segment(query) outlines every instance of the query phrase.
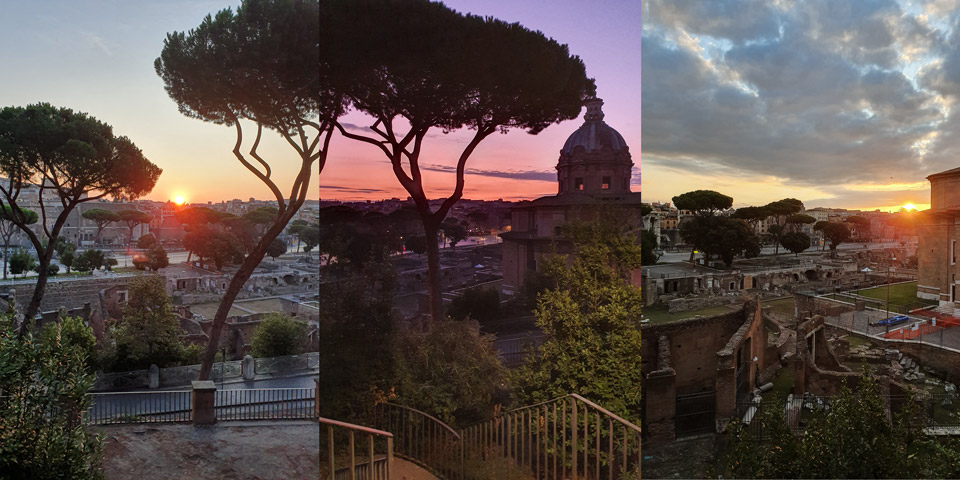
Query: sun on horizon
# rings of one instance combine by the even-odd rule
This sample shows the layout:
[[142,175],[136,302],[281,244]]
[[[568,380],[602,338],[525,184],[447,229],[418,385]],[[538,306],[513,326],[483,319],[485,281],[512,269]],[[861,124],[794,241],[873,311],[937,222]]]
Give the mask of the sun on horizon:
[[916,206],[911,203],[908,203],[904,205],[903,208],[908,211],[913,211],[917,210]]
[[185,197],[182,195],[176,195],[173,200],[173,202],[179,205],[183,205],[185,202]]

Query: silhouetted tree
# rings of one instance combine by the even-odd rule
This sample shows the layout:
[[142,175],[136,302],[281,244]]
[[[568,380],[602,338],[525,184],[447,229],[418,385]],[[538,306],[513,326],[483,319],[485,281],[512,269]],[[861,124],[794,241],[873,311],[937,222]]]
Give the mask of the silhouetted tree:
[[[224,293],[211,327],[210,341],[204,354],[199,379],[208,379],[228,312],[238,293],[265,255],[269,245],[283,230],[305,201],[314,167],[321,173],[325,165],[334,122],[346,106],[332,75],[341,73],[333,66],[329,56],[335,51],[328,26],[332,25],[329,8],[320,9],[318,0],[246,0],[234,11],[226,9],[205,18],[199,26],[187,33],[179,32],[168,34],[160,56],[155,63],[156,72],[163,79],[167,93],[177,102],[181,112],[188,116],[236,128],[237,140],[233,152],[239,162],[268,187],[277,201],[277,211],[273,221],[243,262]],[[284,193],[272,178],[272,168],[258,149],[264,128],[279,133],[300,157],[300,168],[288,193]],[[249,156],[241,152],[245,120],[257,125]]]
[[128,245],[132,243],[133,239],[133,230],[137,225],[149,223],[152,219],[151,214],[137,210],[119,210],[117,213],[121,221],[127,225],[129,232],[127,239]]
[[[340,134],[376,147],[389,159],[395,176],[412,199],[427,238],[428,280],[432,320],[440,321],[443,314],[440,286],[438,232],[442,221],[463,194],[466,163],[480,143],[495,132],[519,128],[535,134],[552,124],[578,116],[583,101],[595,95],[595,83],[587,77],[582,60],[569,54],[568,48],[520,25],[489,18],[460,14],[442,4],[421,0],[386,2],[375,0],[333,0],[328,3],[333,14],[334,45],[350,45],[351,49],[336,49],[338,71],[345,72],[347,94],[354,108],[373,117],[375,122],[364,133],[338,124]],[[433,211],[428,201],[419,163],[425,137],[431,130],[452,131],[467,127],[475,132],[456,159],[454,191]]]
[[[134,143],[125,137],[115,137],[111,127],[86,114],[44,103],[20,107],[6,107],[0,113],[0,164],[6,178],[0,184],[0,204],[10,205],[15,213],[21,200],[20,191],[33,185],[44,185],[39,191],[40,223],[47,242],[27,227],[26,218],[16,213],[10,218],[30,240],[38,256],[40,267],[32,298],[24,313],[25,318],[33,318],[39,309],[47,279],[47,272],[62,227],[80,203],[95,201],[107,196],[135,199],[151,191],[162,170],[146,159]],[[49,212],[43,205],[51,200],[58,200],[59,208]],[[24,334],[30,322],[23,322],[20,332]]]

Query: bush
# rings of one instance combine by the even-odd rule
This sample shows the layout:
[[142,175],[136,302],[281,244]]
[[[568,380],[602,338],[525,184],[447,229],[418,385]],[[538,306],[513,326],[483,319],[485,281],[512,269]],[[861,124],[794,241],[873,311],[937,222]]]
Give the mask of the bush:
[[92,250],[87,250],[76,256],[76,257],[73,263],[73,269],[80,272],[88,272],[98,269],[105,264],[105,255],[103,251],[96,249],[90,249]]
[[51,349],[58,348],[73,348],[82,354],[88,372],[94,373],[99,366],[99,357],[96,339],[91,328],[85,324],[81,318],[77,317],[62,316],[59,322],[49,323],[42,328],[39,337],[40,342]]
[[24,249],[20,248],[14,254],[10,256],[9,263],[9,272],[15,275],[25,273],[37,266],[37,263],[33,256]]
[[307,324],[298,321],[279,313],[270,313],[261,321],[252,337],[252,355],[256,357],[272,357],[298,354],[304,352],[307,339]]
[[[59,265],[55,264],[50,264],[48,268],[48,275],[53,276],[57,275],[59,272]],[[40,267],[41,266],[37,265],[32,270],[38,273],[39,273]]]
[[467,290],[461,295],[453,299],[448,309],[448,315],[452,318],[458,320],[463,320],[469,318],[482,322],[493,320],[499,318],[501,314],[500,307],[500,295],[498,290],[487,288],[472,288]]
[[137,243],[137,248],[144,249],[148,249],[158,244],[156,237],[153,234],[149,233],[138,238]]
[[475,322],[445,320],[438,322],[429,322],[424,328],[409,327],[396,331],[392,348],[396,366],[396,386],[397,402],[428,413],[451,425],[464,425],[488,418],[493,410],[493,405],[506,399],[507,383],[507,372],[500,363],[493,343],[494,337],[490,335],[481,335]]
[[18,479],[103,479],[103,474],[99,466],[102,453],[101,439],[96,435],[87,431],[79,420],[81,413],[91,405],[87,393],[94,383],[94,377],[87,369],[81,348],[64,342],[59,349],[49,342],[33,341],[29,336],[22,340],[16,338],[10,318],[0,319],[0,391],[16,400],[0,402],[0,470],[3,478]]

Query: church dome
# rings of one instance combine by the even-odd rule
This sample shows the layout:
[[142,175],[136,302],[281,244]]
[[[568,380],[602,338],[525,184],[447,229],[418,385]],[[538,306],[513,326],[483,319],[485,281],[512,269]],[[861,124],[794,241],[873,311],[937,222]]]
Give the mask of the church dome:
[[617,151],[627,147],[626,143],[620,133],[602,121],[604,116],[601,109],[603,102],[599,99],[593,99],[586,102],[587,109],[583,125],[569,136],[562,149],[561,154],[572,154],[578,145],[588,152],[605,148]]

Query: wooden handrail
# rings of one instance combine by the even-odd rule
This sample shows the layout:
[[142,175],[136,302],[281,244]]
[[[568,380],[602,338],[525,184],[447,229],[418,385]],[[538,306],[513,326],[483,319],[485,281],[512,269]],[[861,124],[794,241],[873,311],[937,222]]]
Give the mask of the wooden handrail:
[[454,436],[455,436],[458,441],[461,438],[458,432],[448,425],[442,421],[426,413],[413,408],[387,402],[382,403],[391,407],[398,408],[412,412],[427,418],[435,422],[441,426]]
[[319,417],[319,423],[330,425],[332,426],[345,428],[356,431],[371,434],[378,435],[390,438],[394,438],[392,433],[380,430],[339,421],[321,417]]

